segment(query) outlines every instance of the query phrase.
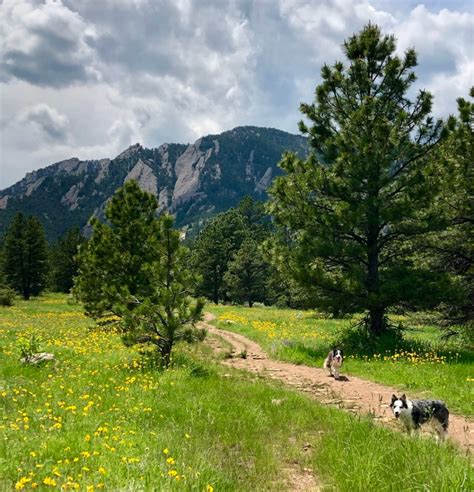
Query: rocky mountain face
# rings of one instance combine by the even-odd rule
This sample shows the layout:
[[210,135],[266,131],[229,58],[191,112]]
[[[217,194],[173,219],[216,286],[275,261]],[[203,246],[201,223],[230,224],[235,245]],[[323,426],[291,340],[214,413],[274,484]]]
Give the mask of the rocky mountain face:
[[258,199],[265,199],[265,192],[273,177],[281,172],[277,166],[283,152],[289,149],[303,155],[308,151],[306,138],[274,129],[254,127],[239,127],[218,135],[206,136],[189,145],[177,144],[165,144],[155,149],[147,149],[138,144],[133,145],[113,159],[91,160],[81,161],[75,157],[27,174],[25,178],[0,193],[0,236],[4,233],[9,222],[18,211],[38,216],[44,225],[49,239],[54,240],[72,227],[77,226],[86,231],[89,218],[93,215],[102,217],[106,202],[123,183],[132,179],[137,180],[141,188],[156,195],[161,210],[167,210],[175,215],[177,226],[195,231],[204,220],[217,213],[236,205],[246,194]]

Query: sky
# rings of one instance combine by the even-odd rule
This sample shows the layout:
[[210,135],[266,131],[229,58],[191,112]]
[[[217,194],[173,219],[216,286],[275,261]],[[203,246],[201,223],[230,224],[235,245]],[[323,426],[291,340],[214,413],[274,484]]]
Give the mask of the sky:
[[299,102],[312,102],[322,65],[344,60],[342,42],[370,21],[398,39],[397,51],[401,54],[413,46],[418,54],[416,90],[427,89],[434,94],[434,115],[443,117],[456,112],[456,97],[466,96],[474,81],[474,2],[467,0],[428,0],[423,3],[413,0],[47,0],[0,0],[0,189],[10,186],[28,172],[71,157],[86,159],[112,158],[130,145],[138,142],[147,147],[156,147],[167,142],[189,143],[204,135],[218,133],[242,125],[268,126],[298,134]]

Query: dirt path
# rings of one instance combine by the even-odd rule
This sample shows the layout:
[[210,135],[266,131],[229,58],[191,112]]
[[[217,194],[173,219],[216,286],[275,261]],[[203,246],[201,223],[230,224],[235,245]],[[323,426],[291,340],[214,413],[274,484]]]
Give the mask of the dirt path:
[[[317,368],[293,364],[270,359],[258,344],[241,335],[217,328],[207,323],[213,319],[213,315],[206,313],[206,320],[201,324],[212,334],[218,337],[208,337],[208,343],[216,352],[229,352],[227,344],[231,346],[231,358],[223,360],[224,364],[235,368],[244,369],[276,379],[307,393],[319,401],[333,404],[357,414],[362,413],[370,413],[379,422],[396,429],[401,429],[392,416],[389,405],[392,394],[399,394],[400,390],[379,384],[353,376],[343,377],[339,381],[329,376],[326,370]],[[474,450],[474,422],[462,416],[450,414],[449,438],[455,441],[467,452]],[[225,343],[220,342],[220,337]]]

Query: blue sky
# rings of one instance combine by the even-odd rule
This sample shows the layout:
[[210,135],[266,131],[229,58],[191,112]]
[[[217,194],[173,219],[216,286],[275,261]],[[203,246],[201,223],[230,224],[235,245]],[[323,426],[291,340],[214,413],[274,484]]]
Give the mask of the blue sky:
[[113,157],[135,141],[154,148],[165,142],[190,142],[205,134],[216,133],[241,125],[271,126],[296,133],[300,101],[311,102],[322,64],[344,59],[341,48],[342,41],[370,21],[396,36],[400,53],[413,46],[419,54],[416,89],[426,88],[434,93],[434,113],[442,117],[455,112],[457,97],[467,95],[470,86],[474,85],[474,2],[455,0],[414,1],[370,0],[118,0],[3,0],[0,6],[0,32],[3,42],[0,48],[0,189],[11,185],[30,171],[73,156],[83,159]]

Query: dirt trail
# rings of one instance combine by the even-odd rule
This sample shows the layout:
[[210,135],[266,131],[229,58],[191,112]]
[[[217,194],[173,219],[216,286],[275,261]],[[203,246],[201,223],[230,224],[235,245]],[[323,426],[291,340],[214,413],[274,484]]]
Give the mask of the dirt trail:
[[[392,394],[399,394],[401,390],[379,384],[353,376],[341,376],[341,380],[336,380],[328,375],[327,371],[317,368],[293,364],[270,359],[258,344],[241,335],[217,328],[207,323],[215,317],[207,312],[205,321],[200,324],[207,329],[209,333],[220,338],[232,347],[231,358],[225,359],[222,363],[235,368],[244,369],[279,380],[308,394],[319,401],[333,404],[357,414],[362,413],[371,413],[375,419],[384,425],[400,430],[399,423],[395,421],[390,410],[389,404]],[[450,413],[449,438],[455,441],[467,452],[474,450],[474,420]],[[228,352],[228,347],[215,338],[209,336],[208,343],[216,352]]]

